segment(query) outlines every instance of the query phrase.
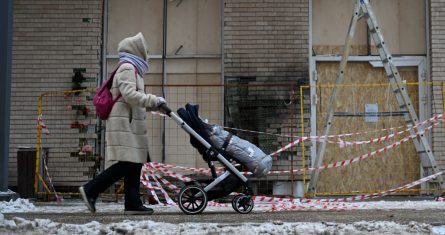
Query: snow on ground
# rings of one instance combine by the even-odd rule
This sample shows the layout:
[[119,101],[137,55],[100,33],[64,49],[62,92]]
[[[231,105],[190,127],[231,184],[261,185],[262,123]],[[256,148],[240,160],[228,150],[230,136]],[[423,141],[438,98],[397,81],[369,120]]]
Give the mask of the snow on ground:
[[[82,202],[78,201],[58,203],[45,203],[45,205],[35,205],[27,199],[19,199],[8,201],[0,201],[0,234],[86,234],[213,234],[308,234],[432,234],[445,235],[445,226],[433,226],[428,224],[413,222],[406,224],[384,221],[362,221],[349,224],[335,223],[313,223],[301,222],[295,223],[283,222],[231,224],[211,223],[184,223],[176,224],[148,221],[133,221],[127,220],[117,223],[104,224],[94,221],[84,224],[64,224],[45,219],[28,220],[21,218],[5,219],[2,213],[25,212],[54,213],[71,213],[86,212],[86,207]],[[370,201],[349,203],[352,209],[415,209],[419,210],[428,209],[445,209],[445,202],[426,201]],[[122,211],[122,203],[98,203],[97,207],[99,212],[117,212]],[[159,212],[179,212],[179,208],[172,206],[157,206],[150,206]],[[205,211],[232,211],[232,208],[217,207],[209,206]],[[268,211],[267,207],[255,207],[255,211]]]
[[212,223],[187,223],[175,224],[147,221],[132,221],[126,220],[118,223],[104,224],[94,221],[83,225],[67,224],[62,224],[43,219],[37,219],[33,221],[17,218],[10,220],[3,219],[3,226],[0,217],[0,232],[7,231],[11,234],[42,234],[46,233],[57,234],[167,234],[165,235],[174,234],[192,235],[207,234],[243,234],[247,235],[268,234],[370,234],[445,234],[445,228],[434,228],[429,225],[412,222],[406,225],[402,225],[392,222],[367,222],[363,221],[349,224],[333,223],[283,223],[279,222],[275,223],[248,223],[236,225],[232,225]]

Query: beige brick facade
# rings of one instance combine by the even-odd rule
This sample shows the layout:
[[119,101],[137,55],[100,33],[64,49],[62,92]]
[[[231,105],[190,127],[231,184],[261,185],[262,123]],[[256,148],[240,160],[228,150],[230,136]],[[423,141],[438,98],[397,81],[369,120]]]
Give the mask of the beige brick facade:
[[[101,66],[102,10],[103,1],[97,0],[62,1],[50,0],[36,1],[30,0],[14,0],[12,82],[9,170],[9,185],[17,185],[17,151],[19,147],[36,147],[36,137],[37,99],[43,92],[50,91],[70,90],[72,86],[73,69],[85,68],[84,77],[96,79],[100,76]],[[255,84],[262,83],[295,83],[297,87],[308,82],[308,69],[310,21],[309,0],[224,0],[223,9],[223,31],[224,75],[228,80]],[[430,51],[431,57],[430,72],[432,81],[445,81],[445,0],[431,0],[428,7],[430,12]],[[289,112],[277,113],[272,120],[254,120],[249,122],[243,129],[260,130],[278,134],[288,134],[289,126]],[[61,160],[50,163],[58,169],[68,165],[71,169],[55,171],[61,179],[86,179],[83,171],[85,164],[69,160],[61,153],[56,152],[51,155]],[[251,99],[262,96],[278,97],[269,103],[258,98],[259,107],[266,109],[277,104],[282,104],[281,99],[290,97],[288,91],[275,88],[249,94]],[[445,128],[436,128],[433,133],[433,150],[440,167],[445,170]],[[443,111],[443,95],[441,90],[433,90],[433,112]],[[255,143],[266,150],[272,150],[286,141],[270,143],[259,138]],[[277,169],[287,169],[285,158],[276,162]],[[307,95],[305,99],[305,113],[309,112],[309,99]],[[83,84],[88,87],[96,87],[95,80]],[[76,151],[73,145],[66,145],[68,153]],[[292,133],[300,133],[299,126],[295,126]],[[79,139],[71,139],[74,146],[79,144]],[[299,117],[297,113],[292,118],[299,124]],[[305,116],[305,124],[307,128],[310,116]],[[56,125],[67,126],[70,122],[67,117],[67,122]],[[233,94],[233,100],[244,98]],[[263,126],[251,127],[249,123]],[[48,146],[57,146],[56,142]],[[307,135],[310,130],[305,128]],[[253,115],[248,116],[254,119]]]
[[[226,120],[240,128],[250,130],[258,130],[280,135],[301,135],[301,130],[298,99],[294,100],[287,106],[283,104],[292,98],[292,93],[299,94],[299,85],[309,83],[308,69],[309,45],[309,0],[226,0],[224,6],[224,27],[223,31],[224,57],[224,73],[227,83],[246,84],[250,88],[239,93],[228,93],[226,97],[226,104],[230,110],[226,115]],[[289,170],[291,164],[296,169],[302,167],[301,146],[297,148],[289,149],[274,157],[273,170]],[[268,153],[273,152],[292,141],[290,138],[272,138],[266,135],[250,136],[244,136],[240,133],[242,137],[252,142]],[[288,174],[279,177],[269,176],[268,180],[277,179],[289,179]],[[304,120],[306,135],[311,131],[308,127],[309,117]],[[269,84],[270,87],[255,87],[255,84]],[[279,83],[291,84],[286,87],[278,86]],[[309,94],[305,94],[304,100],[309,100]],[[309,103],[305,105],[305,111],[309,110]]]
[[[11,94],[11,112],[9,169],[9,185],[16,185],[17,179],[17,151],[19,147],[27,147],[36,148],[36,126],[38,98],[43,92],[51,91],[72,90],[72,84],[73,68],[85,68],[84,76],[92,79],[82,85],[86,87],[96,87],[95,78],[99,77],[100,69],[101,37],[102,25],[102,0],[81,0],[77,1],[65,0],[61,1],[51,0],[34,1],[30,0],[14,0],[12,75]],[[56,171],[54,177],[83,177],[83,171],[76,172],[78,161],[70,161],[62,163],[53,160],[53,165],[61,164],[69,167],[72,171],[59,174]],[[69,129],[69,120],[65,126]],[[57,157],[57,153],[53,153],[53,157]],[[78,143],[78,139],[73,141]]]
[[[430,49],[431,57],[430,72],[432,81],[437,82],[445,82],[445,0],[430,0]],[[436,128],[433,132],[433,141],[432,145],[436,160],[441,169],[445,169],[445,139],[444,128]],[[432,98],[433,108],[437,112],[443,112],[443,102],[444,98],[441,90],[434,89]]]
[[277,0],[271,1],[253,0],[226,0],[224,6],[224,29],[225,77],[254,76],[260,81],[286,82],[308,77],[309,17],[309,0]]

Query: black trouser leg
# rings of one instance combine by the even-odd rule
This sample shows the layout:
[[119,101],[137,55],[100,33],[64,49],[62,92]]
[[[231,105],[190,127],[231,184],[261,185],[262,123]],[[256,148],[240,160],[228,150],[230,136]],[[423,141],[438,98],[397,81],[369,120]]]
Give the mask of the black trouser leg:
[[124,169],[122,169],[123,162],[118,162],[106,169],[85,185],[84,186],[86,192],[90,197],[97,198],[99,194],[103,192],[113,184],[119,180],[124,176]]
[[128,168],[124,177],[125,203],[125,208],[129,209],[133,208],[137,208],[141,206],[142,206],[142,202],[140,198],[140,177],[142,165],[141,163],[129,163]]
[[140,174],[142,166],[142,163],[122,162],[117,162],[102,172],[84,186],[85,190],[89,197],[97,198],[99,194],[103,192],[113,184],[119,180],[124,176],[125,194],[125,204],[127,208],[127,202],[130,207],[137,207],[142,205],[139,196],[139,190]]

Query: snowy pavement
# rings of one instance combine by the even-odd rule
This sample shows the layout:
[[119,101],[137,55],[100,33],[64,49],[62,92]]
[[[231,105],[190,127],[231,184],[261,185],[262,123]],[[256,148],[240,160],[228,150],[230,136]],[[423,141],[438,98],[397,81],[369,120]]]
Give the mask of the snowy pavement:
[[[4,218],[8,213],[38,213],[39,215],[47,213],[60,213],[60,217],[72,214],[86,212],[86,208],[80,201],[76,200],[59,203],[55,202],[49,203],[33,203],[26,199],[18,199],[13,201],[6,202],[0,201],[0,234],[125,234],[254,234],[386,234],[445,234],[445,222],[439,225],[419,222],[399,223],[388,221],[361,221],[350,223],[316,222],[292,222],[272,221],[260,223],[219,223],[215,221],[211,223],[204,222],[170,223],[148,220],[126,220],[110,223],[102,223],[94,221],[83,224],[62,223],[43,218],[27,219],[18,217]],[[437,202],[432,200],[412,201],[387,201],[383,200],[377,201],[352,202],[347,204],[343,210],[353,210],[368,211],[382,210],[386,211],[397,210],[417,211],[430,210],[445,210],[445,202]],[[99,213],[122,213],[123,203],[99,203],[97,207]],[[176,214],[183,216],[178,208],[174,206],[152,206],[157,213]],[[232,207],[210,206],[204,210],[214,214],[232,212]],[[259,204],[254,208],[254,213],[282,213],[280,212],[271,212],[267,204]]]

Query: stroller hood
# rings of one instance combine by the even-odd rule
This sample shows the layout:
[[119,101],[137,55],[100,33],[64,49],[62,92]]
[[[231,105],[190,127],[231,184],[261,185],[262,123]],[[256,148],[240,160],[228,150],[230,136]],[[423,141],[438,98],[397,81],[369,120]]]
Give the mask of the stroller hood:
[[[229,154],[234,159],[241,164],[245,166],[252,172],[254,177],[263,177],[269,172],[272,166],[272,159],[270,155],[266,155],[262,150],[255,145],[228,132],[221,126],[214,124],[209,124],[205,122],[198,115],[199,106],[197,105],[186,104],[185,109],[181,108],[177,111],[180,117],[204,139],[221,152]],[[206,148],[195,138],[191,135],[190,143],[194,146],[207,162],[205,151],[206,153]]]

